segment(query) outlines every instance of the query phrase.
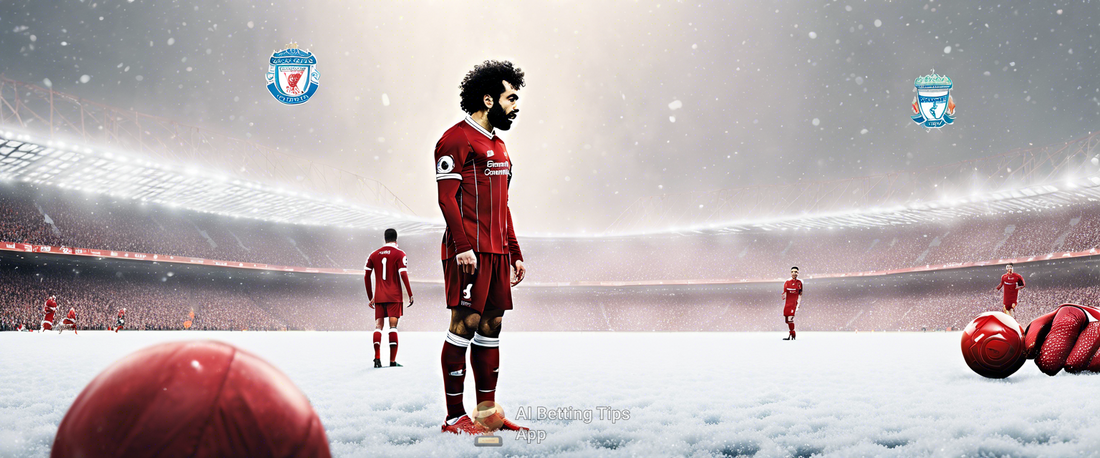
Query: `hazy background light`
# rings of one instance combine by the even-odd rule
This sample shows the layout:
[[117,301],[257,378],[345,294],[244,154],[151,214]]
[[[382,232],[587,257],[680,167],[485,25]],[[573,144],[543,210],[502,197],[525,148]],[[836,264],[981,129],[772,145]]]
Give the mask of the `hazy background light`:
[[[510,58],[527,71],[529,86],[521,92],[522,113],[512,132],[503,133],[516,166],[512,194],[517,228],[553,232],[601,232],[637,198],[667,193],[669,201],[698,205],[692,192],[744,185],[785,183],[795,187],[809,180],[862,176],[884,171],[924,167],[997,154],[1022,146],[1054,144],[1094,131],[1100,115],[1096,16],[1083,9],[1060,15],[1049,4],[1011,4],[902,2],[845,4],[829,1],[638,3],[565,1],[561,2],[218,2],[199,0],[175,9],[119,1],[101,21],[90,2],[0,2],[0,54],[6,77],[37,84],[93,101],[191,123],[302,155],[385,183],[421,217],[438,216],[431,151],[441,132],[459,119],[457,83],[472,65],[486,58]],[[267,92],[262,78],[270,52],[294,40],[318,55],[322,89],[312,101],[300,107],[282,107]],[[928,133],[908,120],[913,78],[933,69],[954,79],[959,115],[956,125]],[[455,23],[480,24],[487,18],[508,18],[498,26],[490,19],[483,33],[438,34]],[[43,46],[46,36],[66,41],[68,46]],[[166,45],[165,30],[171,30],[173,45]],[[132,24],[163,24],[154,30]],[[32,50],[30,34],[40,38]]]

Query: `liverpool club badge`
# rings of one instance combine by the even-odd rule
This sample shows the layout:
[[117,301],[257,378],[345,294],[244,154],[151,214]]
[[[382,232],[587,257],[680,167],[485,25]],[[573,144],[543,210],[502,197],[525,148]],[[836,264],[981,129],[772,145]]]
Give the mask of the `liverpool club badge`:
[[279,102],[290,105],[302,104],[309,100],[316,92],[319,86],[319,77],[316,67],[317,59],[310,51],[299,49],[297,43],[290,43],[285,50],[274,52],[270,58],[268,71],[266,76],[268,90]]

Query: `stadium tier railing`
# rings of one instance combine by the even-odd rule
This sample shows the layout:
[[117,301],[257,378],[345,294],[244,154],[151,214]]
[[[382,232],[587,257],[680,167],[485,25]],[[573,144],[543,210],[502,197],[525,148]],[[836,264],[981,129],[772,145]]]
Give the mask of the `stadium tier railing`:
[[[203,258],[109,250],[42,245],[13,242],[0,242],[0,251],[32,253],[51,255],[87,257],[145,262],[154,262],[199,265],[222,268],[334,275],[365,275],[364,269],[342,269],[276,265],[270,264],[207,259]],[[1100,252],[1094,248],[1089,250],[1072,252],[1060,252],[1016,258],[1007,258],[970,262],[959,262],[894,269],[808,275],[804,279],[832,279],[854,277],[866,277],[990,266],[1011,263],[1016,264],[1095,256]],[[683,285],[719,285],[753,283],[784,282],[784,277],[731,279],[688,279],[617,281],[530,282],[525,282],[525,286],[544,287],[590,286],[603,287]],[[443,283],[437,279],[409,279],[418,283]]]

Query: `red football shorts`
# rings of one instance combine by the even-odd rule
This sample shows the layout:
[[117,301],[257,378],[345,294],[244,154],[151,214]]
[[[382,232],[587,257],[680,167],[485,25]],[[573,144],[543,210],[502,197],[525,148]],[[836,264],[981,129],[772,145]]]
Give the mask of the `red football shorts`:
[[792,317],[796,314],[798,306],[796,305],[785,305],[783,315],[788,317]]
[[52,322],[50,321],[43,321],[42,324],[42,329],[45,330],[52,330]]
[[375,303],[375,318],[380,319],[388,317],[402,317],[403,303],[396,302],[394,303]]
[[1015,307],[1018,302],[1017,295],[1014,294],[1010,296],[1006,294],[1004,298],[1003,305],[1010,310]]
[[445,290],[448,308],[469,307],[481,315],[487,310],[512,310],[510,254],[475,253],[477,258],[477,268],[475,274],[471,275],[461,272],[455,258],[451,258],[443,261]]

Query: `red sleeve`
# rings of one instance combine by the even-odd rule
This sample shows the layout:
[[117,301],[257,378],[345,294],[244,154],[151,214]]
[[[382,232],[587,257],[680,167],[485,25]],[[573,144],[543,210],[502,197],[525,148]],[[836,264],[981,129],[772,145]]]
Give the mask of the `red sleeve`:
[[398,272],[404,284],[405,289],[409,296],[413,295],[408,278],[407,270],[408,264],[407,259],[407,255],[402,251],[400,251],[401,258],[397,262]]
[[1019,287],[1025,287],[1026,285],[1026,283],[1023,276],[1018,274],[1018,279]]
[[368,259],[365,265],[365,274],[364,279],[366,291],[369,299],[373,299],[373,292],[370,278],[373,272],[373,255],[367,258]]
[[402,280],[406,291],[411,298],[413,294],[411,289],[407,271],[403,270],[400,273],[400,275]]
[[463,228],[461,213],[456,197],[460,189],[462,180],[462,172],[470,146],[462,133],[456,130],[448,130],[437,144],[435,151],[437,186],[438,190],[438,201],[444,217],[447,227],[458,253],[462,253],[472,249]]
[[509,247],[509,251],[514,261],[523,261],[522,253],[516,237],[509,207],[507,219],[508,231],[507,236]]

